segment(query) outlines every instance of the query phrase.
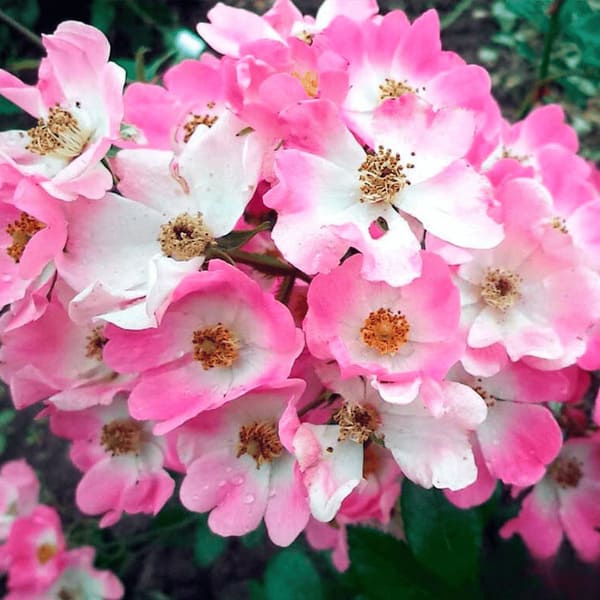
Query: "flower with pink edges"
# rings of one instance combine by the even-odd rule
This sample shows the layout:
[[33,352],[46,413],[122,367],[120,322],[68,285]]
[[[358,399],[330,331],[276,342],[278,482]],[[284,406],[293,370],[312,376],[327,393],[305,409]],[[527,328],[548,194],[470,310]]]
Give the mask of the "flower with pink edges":
[[184,425],[179,432],[177,445],[180,458],[186,467],[186,474],[181,487],[181,501],[189,510],[200,512],[211,511],[207,522],[212,531],[222,536],[243,535],[257,528],[263,518],[270,538],[277,545],[286,546],[292,543],[307,524],[309,513],[305,489],[295,465],[291,442],[299,423],[296,414],[295,403],[305,387],[301,380],[288,380],[283,382],[255,390],[214,410],[205,411]]
[[445,381],[441,382],[428,378],[420,382],[416,395],[402,405],[384,401],[377,390],[362,377],[339,379],[339,369],[332,364],[321,369],[321,377],[328,388],[341,396],[341,406],[333,416],[334,425],[312,425],[305,423],[300,426],[294,438],[294,450],[308,489],[312,515],[319,520],[328,521],[337,511],[341,503],[360,482],[363,465],[363,444],[369,440],[381,442],[392,455],[405,476],[423,487],[461,489],[474,482],[477,474],[469,436],[485,419],[486,407],[481,397],[470,387],[454,382]]
[[132,376],[119,376],[103,362],[103,348],[107,341],[104,325],[89,323],[79,325],[71,320],[64,307],[72,296],[72,292],[63,284],[57,284],[51,299],[42,315],[20,327],[13,327],[10,312],[0,317],[0,376],[10,384],[12,400],[17,408],[23,408],[44,399],[65,410],[76,410],[99,404],[109,404],[117,391],[130,389]]
[[63,251],[67,236],[67,225],[59,202],[50,196],[41,188],[30,180],[19,176],[14,183],[6,183],[0,187],[0,274],[0,307],[25,298],[30,293],[34,291],[55,274],[54,259]]
[[516,533],[520,535],[533,555],[538,558],[548,558],[556,554],[565,534],[583,561],[594,561],[600,557],[600,505],[597,500],[600,490],[600,439],[596,435],[589,438],[573,438],[566,441],[558,457],[548,468],[546,475],[531,491],[524,499],[519,515],[505,524],[500,532],[503,537],[509,537]]
[[390,522],[391,514],[400,494],[400,471],[392,456],[377,444],[372,443],[365,447],[363,470],[363,478],[358,486],[345,498],[332,523],[327,523],[311,518],[305,530],[306,539],[311,547],[317,550],[332,549],[332,563],[340,571],[344,571],[350,566],[347,538],[347,525],[361,523],[385,528]]
[[108,325],[107,334],[109,340],[104,349],[104,360],[119,373],[142,373],[129,398],[129,408],[134,418],[157,421],[154,432],[161,435],[204,410],[218,407],[258,387],[287,377],[304,344],[303,335],[295,326],[288,309],[262,290],[255,281],[221,260],[212,260],[207,271],[189,275],[176,288],[157,328],[129,331]]
[[335,19],[324,33],[330,47],[348,60],[349,91],[342,109],[351,129],[372,146],[373,129],[371,120],[378,107],[389,100],[406,96],[415,96],[424,100],[436,109],[456,107],[469,111],[473,117],[474,127],[472,134],[473,146],[464,150],[476,164],[495,146],[501,123],[500,110],[491,93],[491,80],[486,70],[478,65],[467,65],[456,53],[441,50],[439,17],[435,10],[428,10],[411,24],[401,10],[395,10],[379,18],[358,23],[346,18]]
[[124,123],[121,133],[121,139],[115,144],[125,148],[146,147],[155,149],[181,151],[199,126],[212,127],[224,112],[232,93],[229,72],[222,61],[206,53],[197,60],[187,59],[168,69],[163,76],[164,87],[150,83],[134,82],[126,88],[123,99],[124,103]]
[[48,56],[40,63],[38,86],[27,85],[6,71],[0,69],[0,94],[38,119],[37,125],[27,131],[10,131],[0,134],[0,156],[25,175],[38,181],[47,192],[62,200],[73,200],[80,194],[90,198],[100,198],[112,185],[112,175],[100,162],[110,147],[112,141],[117,139],[123,112],[122,91],[125,79],[125,70],[108,60],[110,46],[104,34],[94,27],[75,21],[65,21],[58,26],[54,34],[43,36],[43,43]]
[[366,260],[359,255],[351,256],[340,266],[329,273],[319,275],[312,281],[308,293],[308,310],[303,326],[306,333],[308,348],[315,357],[325,360],[335,358],[344,376],[360,374],[373,375],[384,381],[408,381],[425,374],[442,378],[455,360],[459,360],[464,346],[459,334],[459,296],[448,268],[440,258],[430,253],[420,252],[419,258],[422,262],[422,275],[403,287],[393,287],[383,282],[370,282],[359,276]]
[[8,588],[13,589],[23,588],[32,594],[46,589],[58,576],[62,569],[62,559],[66,547],[59,516],[55,509],[44,505],[38,505],[26,516],[21,516],[13,523],[6,542],[0,549],[0,564],[4,565],[8,572]]
[[35,473],[24,459],[4,463],[0,469],[0,541],[7,538],[14,520],[22,516],[28,516],[38,503],[39,483]]
[[490,357],[485,351],[496,344],[513,362],[522,358],[537,368],[554,369],[572,364],[585,350],[585,334],[600,314],[600,280],[597,273],[574,260],[571,254],[562,255],[546,250],[535,227],[548,214],[549,204],[548,192],[534,180],[518,178],[507,182],[498,189],[498,197],[501,202],[506,239],[493,249],[470,251],[472,257],[458,267],[456,281],[461,291],[462,311],[462,323],[467,332],[467,343],[472,350],[467,369],[475,374],[493,374],[484,366]]
[[290,37],[296,37],[308,43],[312,43],[312,37],[328,26],[335,17],[342,15],[360,22],[364,21],[377,14],[378,8],[376,0],[325,0],[319,8],[315,18],[303,15],[291,0],[277,0],[272,8],[261,17],[249,11],[228,6],[219,2],[208,12],[209,23],[201,23],[197,25],[197,31],[213,49],[225,55],[240,57],[240,47],[249,42],[260,40],[271,40],[284,42]]
[[[334,106],[324,101],[305,103],[286,112],[293,131],[299,131],[276,156],[275,167],[278,183],[264,197],[265,204],[278,211],[278,219],[272,233],[274,241],[286,259],[308,274],[331,271],[350,246],[360,250],[366,258],[360,275],[371,280],[383,280],[392,285],[403,285],[418,276],[421,268],[419,250],[424,228],[448,242],[468,248],[491,248],[503,238],[502,227],[486,213],[492,201],[490,183],[462,159],[473,141],[474,120],[466,109],[444,108],[437,110],[411,94],[386,102],[377,109],[373,118],[374,140],[366,152],[347,129]],[[301,129],[299,123],[311,123],[311,129]],[[372,226],[379,230],[374,236]]]
[[216,239],[232,231],[253,194],[259,179],[264,147],[262,138],[253,133],[243,133],[244,124],[228,110],[211,128],[202,126],[196,130],[178,156],[167,150],[145,149],[122,150],[112,162],[119,179],[119,189],[123,196],[108,192],[100,202],[82,198],[65,208],[70,230],[68,249],[58,260],[59,273],[78,294],[73,300],[78,312],[88,318],[100,316],[123,327],[137,329],[156,326],[163,304],[175,287],[187,274],[198,270]]
[[100,523],[101,528],[117,523],[123,512],[131,514],[142,513],[157,514],[173,493],[174,481],[163,468],[166,440],[151,434],[152,423],[139,421],[131,418],[127,410],[126,396],[117,395],[111,405],[92,407],[83,411],[49,411],[52,433],[73,441],[70,453],[73,462],[84,474],[76,489],[76,503],[83,513],[92,515],[103,514]]
[[555,459],[562,446],[562,432],[551,411],[541,403],[565,401],[570,390],[569,377],[560,371],[539,371],[519,362],[509,364],[501,373],[487,378],[471,376],[458,366],[452,369],[449,378],[470,386],[483,398],[488,408],[486,420],[477,428],[476,434],[487,467],[492,475],[506,483],[524,487],[535,483],[545,475],[547,465]]
[[124,596],[124,589],[122,584],[116,576],[110,571],[93,569],[93,563],[95,551],[92,547],[82,547],[65,552],[62,557],[62,571],[56,580],[44,590],[35,591],[30,588],[17,588],[10,591],[4,600],[62,600],[66,599],[103,600],[118,600]]

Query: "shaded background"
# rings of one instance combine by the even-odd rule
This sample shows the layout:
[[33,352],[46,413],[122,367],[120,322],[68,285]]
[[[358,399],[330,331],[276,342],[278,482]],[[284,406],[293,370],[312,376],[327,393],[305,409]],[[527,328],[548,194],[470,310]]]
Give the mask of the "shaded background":
[[[36,406],[15,414],[5,390],[0,401],[0,462],[25,457],[39,474],[43,490],[41,501],[59,509],[71,545],[92,544],[98,548],[97,566],[113,569],[125,583],[128,598],[148,600],[215,598],[223,599],[262,598],[277,550],[266,538],[262,529],[243,538],[223,539],[210,536],[204,518],[185,512],[175,498],[156,519],[126,516],[110,531],[98,531],[95,520],[82,516],[75,507],[74,494],[79,475],[67,458],[67,444],[49,434],[45,420],[35,421]],[[484,2],[484,0],[430,1],[379,1],[382,12],[402,7],[412,20],[433,5],[439,12],[443,27],[442,38],[444,48],[458,52],[467,62],[483,64],[490,70],[496,96],[506,117],[515,119],[533,104],[532,89],[541,90],[545,101],[561,101],[581,137],[583,154],[598,160],[598,73],[593,59],[585,59],[584,41],[566,30],[554,48],[549,81],[539,86],[539,68],[544,42],[545,10],[550,0]],[[0,8],[37,33],[52,32],[62,20],[75,19],[96,25],[105,31],[112,44],[112,58],[126,67],[132,80],[136,74],[136,54],[144,47],[143,64],[148,81],[166,66],[180,59],[173,47],[174,34],[181,26],[193,31],[196,23],[204,20],[213,2],[178,0],[98,0],[68,4],[39,0],[0,0]],[[519,540],[500,541],[496,531],[512,509],[500,491],[489,506],[483,540],[482,561],[483,598],[600,598],[600,575],[594,567],[579,563],[566,543],[556,561],[541,565],[532,564]],[[0,23],[0,65],[28,81],[35,82],[40,50],[26,38]],[[322,596],[372,597],[354,577],[338,578],[331,568],[327,553],[312,553],[310,562],[321,578]],[[0,128],[29,128],[33,120],[5,103],[0,105]],[[248,0],[229,3],[258,12],[266,11],[272,3],[265,0]],[[304,13],[314,13],[320,2],[310,0],[295,2]],[[305,544],[301,540],[294,545],[303,553]]]

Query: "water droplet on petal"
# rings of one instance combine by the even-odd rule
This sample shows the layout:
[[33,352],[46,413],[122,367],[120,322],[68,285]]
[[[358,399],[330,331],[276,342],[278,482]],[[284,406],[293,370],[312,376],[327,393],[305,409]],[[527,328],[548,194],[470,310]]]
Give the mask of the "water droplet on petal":
[[276,496],[276,491],[273,489],[269,491],[268,496],[270,498],[272,498]]
[[1,278],[2,281],[5,282],[10,282],[12,279],[13,278],[9,275],[3,275]]
[[244,477],[239,475],[237,475],[231,479],[231,483],[234,485],[241,485],[244,481]]
[[243,501],[244,504],[251,504],[254,502],[255,498],[256,497],[252,494],[248,494],[244,496]]
[[221,480],[220,482],[219,480],[218,486],[221,487],[225,486],[227,482],[226,480]]
[[226,469],[226,473],[231,473],[233,469],[231,468],[233,467],[227,467]]

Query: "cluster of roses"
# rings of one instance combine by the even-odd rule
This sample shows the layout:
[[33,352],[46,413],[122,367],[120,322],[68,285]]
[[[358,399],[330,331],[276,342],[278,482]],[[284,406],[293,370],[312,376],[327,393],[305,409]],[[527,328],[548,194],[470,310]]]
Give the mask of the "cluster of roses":
[[502,120],[486,71],[441,48],[438,15],[430,10],[411,23],[401,10],[380,16],[375,0],[326,0],[314,18],[303,16],[290,0],[278,0],[263,17],[218,3],[197,31],[222,58],[207,54],[168,69],[159,84],[133,83],[123,91],[124,72],[108,60],[109,45],[99,30],[69,21],[43,39],[46,51],[35,87],[0,71],[0,93],[39,119],[30,130],[0,133],[1,258],[0,304],[11,306],[1,318],[0,372],[18,409],[43,400],[53,432],[72,441],[71,459],[84,473],[75,493],[79,508],[110,526],[124,513],[157,513],[171,495],[175,484],[165,468],[183,473],[180,499],[190,511],[210,512],[209,525],[218,535],[244,535],[264,521],[274,543],[287,546],[303,531],[316,548],[333,548],[336,566],[347,567],[346,524],[361,522],[388,524],[405,476],[423,487],[440,487],[461,508],[485,502],[500,480],[524,498],[519,516],[504,525],[502,535],[520,534],[537,557],[555,554],[565,533],[584,560],[600,557],[600,443],[590,402],[583,403],[592,370],[600,367],[600,175],[577,152],[577,139],[558,105],[543,106],[515,125]]
[[38,503],[39,483],[34,471],[23,459],[5,463],[0,469],[0,574],[8,574],[8,592],[4,600],[117,600],[123,597],[123,586],[112,572],[93,569],[95,550],[91,546],[67,550],[59,516],[54,508]]

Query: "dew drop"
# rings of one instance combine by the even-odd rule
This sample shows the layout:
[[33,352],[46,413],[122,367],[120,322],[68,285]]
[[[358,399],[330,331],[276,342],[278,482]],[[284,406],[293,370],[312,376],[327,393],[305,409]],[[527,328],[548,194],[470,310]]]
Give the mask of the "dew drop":
[[248,494],[244,496],[243,501],[244,504],[251,504],[254,502],[255,498],[256,497],[252,494]]
[[231,479],[232,484],[237,486],[242,484],[244,480],[244,477],[239,475],[237,475]]
[[10,275],[6,274],[2,276],[1,279],[4,282],[9,282],[13,279],[12,278]]
[[268,496],[270,498],[272,498],[276,496],[276,491],[273,489],[269,491]]
[[218,486],[221,487],[225,486],[227,482],[226,480],[221,480],[220,482],[219,480]]

